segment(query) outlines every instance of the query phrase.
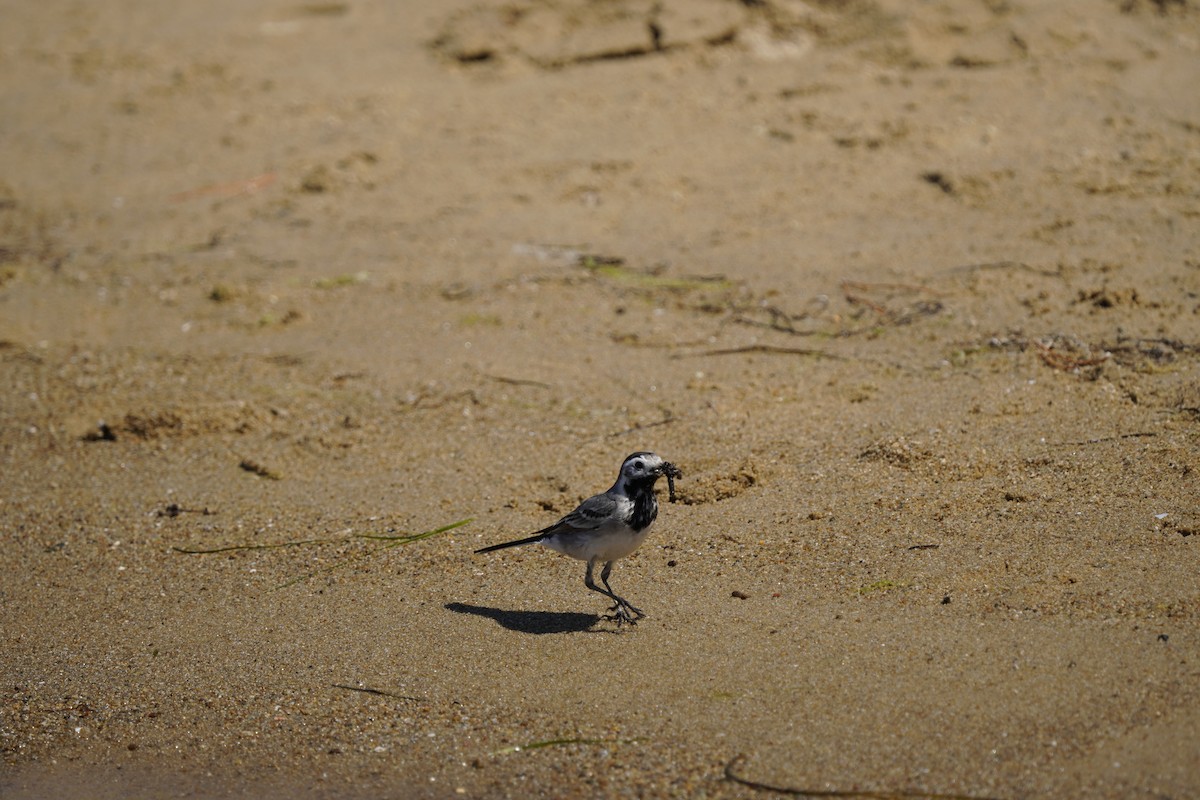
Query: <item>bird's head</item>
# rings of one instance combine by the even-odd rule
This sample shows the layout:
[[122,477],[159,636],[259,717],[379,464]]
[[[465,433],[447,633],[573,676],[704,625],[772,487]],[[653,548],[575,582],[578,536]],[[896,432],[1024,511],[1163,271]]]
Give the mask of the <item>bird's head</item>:
[[653,486],[657,479],[664,476],[671,478],[681,477],[683,473],[679,469],[656,454],[651,452],[636,452],[626,457],[622,465],[618,482],[628,486],[634,485]]

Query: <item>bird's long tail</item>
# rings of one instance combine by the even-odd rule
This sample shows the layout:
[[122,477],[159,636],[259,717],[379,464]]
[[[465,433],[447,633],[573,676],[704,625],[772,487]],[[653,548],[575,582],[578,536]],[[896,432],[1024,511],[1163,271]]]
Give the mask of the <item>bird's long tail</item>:
[[507,542],[486,547],[473,551],[477,554],[483,553],[539,542],[545,537],[545,533],[538,533],[531,536],[517,540]]

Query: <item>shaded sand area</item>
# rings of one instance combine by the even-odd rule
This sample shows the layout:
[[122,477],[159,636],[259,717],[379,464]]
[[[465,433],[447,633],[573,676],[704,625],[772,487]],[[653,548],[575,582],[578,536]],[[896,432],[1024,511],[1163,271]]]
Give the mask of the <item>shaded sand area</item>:
[[[0,796],[33,797],[771,797],[773,787],[989,797],[1197,797],[1200,787],[1200,9],[1192,0],[809,0],[512,0],[508,2],[156,3],[9,3],[0,35],[0,647]],[[475,557],[472,550],[536,530],[611,483],[623,456],[654,449],[685,472],[646,545],[616,566],[612,585],[649,615],[618,631],[577,563],[539,547]]]

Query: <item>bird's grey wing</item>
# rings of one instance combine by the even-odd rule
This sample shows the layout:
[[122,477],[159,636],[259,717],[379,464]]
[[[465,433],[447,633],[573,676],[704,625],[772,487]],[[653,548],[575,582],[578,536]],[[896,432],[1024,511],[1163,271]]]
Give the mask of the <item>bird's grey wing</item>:
[[585,500],[574,510],[552,525],[538,532],[546,536],[585,532],[595,530],[615,516],[617,508],[617,500],[606,493],[593,496]]

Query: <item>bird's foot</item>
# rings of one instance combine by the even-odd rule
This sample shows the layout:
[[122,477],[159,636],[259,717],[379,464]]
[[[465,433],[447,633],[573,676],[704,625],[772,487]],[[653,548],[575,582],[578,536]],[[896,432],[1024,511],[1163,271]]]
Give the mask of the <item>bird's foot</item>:
[[629,603],[628,601],[621,599],[608,609],[611,613],[623,608],[635,614],[638,618],[642,618],[646,616],[645,612]]
[[616,621],[619,627],[623,624],[636,625],[638,620],[647,616],[644,612],[624,601],[620,601],[610,608],[609,612],[615,612],[605,616],[605,620]]
[[607,621],[616,621],[618,628],[625,624],[633,626],[637,625],[637,617],[630,615],[622,606],[616,613],[605,615],[603,618]]

